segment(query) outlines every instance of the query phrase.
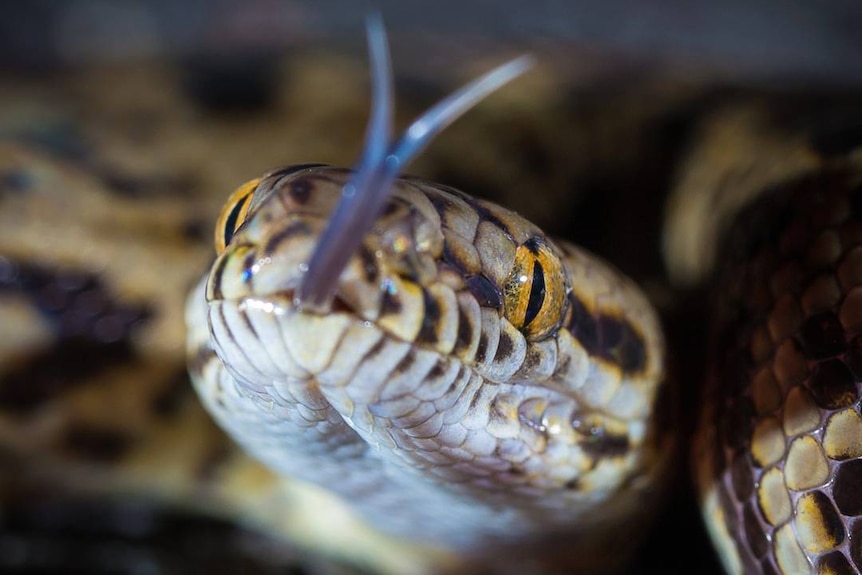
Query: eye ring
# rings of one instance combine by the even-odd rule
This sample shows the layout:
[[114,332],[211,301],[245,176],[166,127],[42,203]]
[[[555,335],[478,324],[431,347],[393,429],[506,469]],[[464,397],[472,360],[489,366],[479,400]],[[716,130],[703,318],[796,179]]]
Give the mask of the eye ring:
[[514,265],[505,282],[503,312],[505,317],[531,341],[539,340],[555,333],[561,324],[564,315],[568,282],[561,260],[555,252],[540,238],[534,237],[518,246],[515,253]]
[[239,227],[246,221],[254,194],[261,180],[260,178],[255,178],[238,187],[229,197],[222,209],[217,220],[214,238],[216,253],[220,254],[224,251]]

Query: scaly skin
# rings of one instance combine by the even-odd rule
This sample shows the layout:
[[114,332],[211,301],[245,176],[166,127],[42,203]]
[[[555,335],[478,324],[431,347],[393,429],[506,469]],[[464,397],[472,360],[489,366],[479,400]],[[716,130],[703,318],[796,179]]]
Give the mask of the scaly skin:
[[[859,301],[860,271],[862,156],[851,131],[842,126],[810,132],[786,123],[787,112],[752,103],[725,107],[702,123],[700,140],[692,152],[675,195],[666,245],[676,278],[683,280],[706,276],[711,266],[718,268],[712,288],[712,320],[703,411],[693,455],[704,518],[727,571],[734,574],[862,573],[862,466],[862,436],[860,351],[862,311]],[[706,211],[713,215],[709,226],[693,227]],[[688,245],[674,243],[696,228]]]

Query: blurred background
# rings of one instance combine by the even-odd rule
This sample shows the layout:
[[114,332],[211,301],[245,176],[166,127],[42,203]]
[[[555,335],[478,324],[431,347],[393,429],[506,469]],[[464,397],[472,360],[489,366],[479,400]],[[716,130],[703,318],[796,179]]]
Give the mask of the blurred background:
[[[821,135],[826,147],[857,144],[862,130],[862,5],[856,0],[831,1],[729,0],[719,3],[646,0],[404,1],[170,0],[7,0],[0,3],[0,140],[32,147],[97,175],[108,187],[144,196],[167,187],[204,198],[192,227],[206,240],[224,196],[237,184],[279,165],[311,161],[350,165],[360,149],[368,105],[364,17],[373,10],[383,14],[393,53],[400,126],[459,84],[507,59],[528,51],[538,57],[536,69],[488,99],[445,132],[409,171],[506,204],[552,233],[579,242],[607,258],[643,285],[664,313],[685,405],[695,404],[702,371],[703,294],[670,281],[660,242],[668,198],[691,171],[688,161],[710,135],[717,118],[753,118],[731,136],[772,143],[739,148],[785,154],[780,144],[803,133]],[[185,572],[202,566],[214,572],[316,573],[308,556],[288,557],[231,526],[133,505],[98,511],[65,501],[53,509],[8,507],[0,517],[0,550],[16,550],[18,561],[0,561],[2,573],[61,572],[70,557],[91,559],[84,572]],[[633,574],[693,569],[682,557],[683,550],[698,557],[697,573],[719,572],[694,509],[684,452],[671,504],[654,529]],[[706,162],[704,181],[721,181],[723,164]],[[691,408],[682,414],[683,426],[691,426]]]
[[175,57],[216,53],[259,52],[276,53],[313,44],[332,49],[354,49],[361,40],[363,16],[375,9],[383,14],[396,41],[399,65],[404,66],[451,56],[435,54],[434,49],[464,54],[464,50],[504,46],[530,49],[583,50],[608,57],[618,57],[630,64],[685,65],[739,79],[854,83],[862,80],[862,52],[857,27],[860,20],[860,6],[851,0],[832,0],[819,3],[729,0],[720,4],[702,2],[611,0],[600,3],[572,0],[422,2],[326,0],[321,1],[251,0],[241,4],[227,0],[191,0],[180,3],[163,0],[70,0],[62,2],[35,0],[25,2],[3,1],[3,17],[0,27],[0,50],[3,65],[22,67],[82,64],[146,57]]

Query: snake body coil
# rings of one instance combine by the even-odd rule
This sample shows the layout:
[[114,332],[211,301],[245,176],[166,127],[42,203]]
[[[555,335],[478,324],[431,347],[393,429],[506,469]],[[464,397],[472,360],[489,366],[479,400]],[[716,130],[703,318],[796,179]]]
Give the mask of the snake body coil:
[[728,237],[716,302],[709,382],[699,440],[694,454],[706,521],[729,573],[780,574],[812,573],[853,574],[862,572],[862,383],[862,254],[861,173],[858,153],[837,159],[823,158],[816,168],[791,177],[766,190],[738,218]]

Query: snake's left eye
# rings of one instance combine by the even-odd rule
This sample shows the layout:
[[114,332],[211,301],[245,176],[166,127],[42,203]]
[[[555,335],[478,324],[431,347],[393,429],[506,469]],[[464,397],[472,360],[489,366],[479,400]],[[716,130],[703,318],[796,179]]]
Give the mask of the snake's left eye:
[[515,262],[504,287],[504,316],[531,341],[538,340],[554,332],[561,323],[566,296],[566,284],[565,273],[559,258],[540,238],[532,238],[517,248],[515,255]]
[[244,223],[248,215],[254,194],[260,182],[259,177],[242,185],[233,192],[223,207],[217,221],[215,229],[215,246],[217,254],[222,253],[239,227]]

